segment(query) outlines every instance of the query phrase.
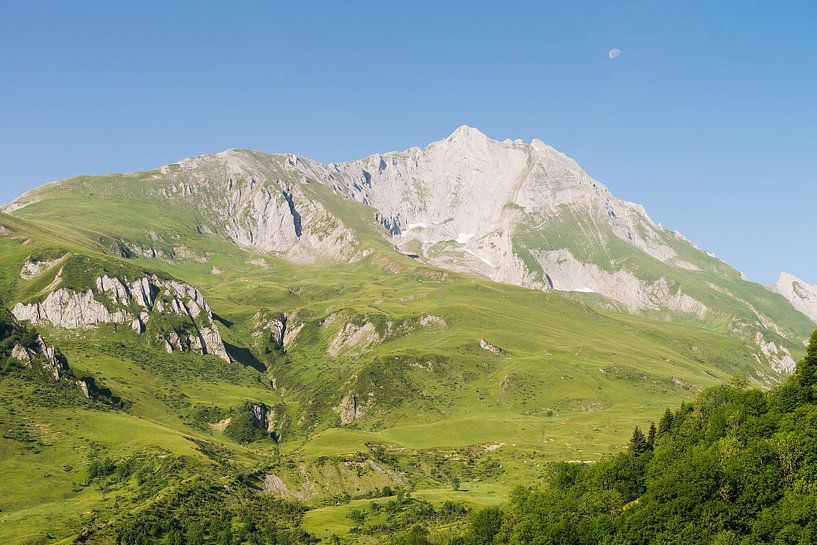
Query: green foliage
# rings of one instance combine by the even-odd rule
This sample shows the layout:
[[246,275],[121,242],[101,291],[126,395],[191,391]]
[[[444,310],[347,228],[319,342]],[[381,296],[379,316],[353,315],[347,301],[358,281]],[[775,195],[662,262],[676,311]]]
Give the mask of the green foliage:
[[224,430],[224,434],[237,442],[245,444],[264,439],[268,439],[272,436],[265,430],[266,422],[259,422],[253,412],[251,404],[246,403],[238,410],[233,413],[228,424]]
[[[813,342],[797,374],[786,384],[766,393],[726,384],[703,392],[691,403],[686,403],[674,412],[666,411],[657,428],[652,425],[647,437],[636,427],[626,451],[593,465],[554,464],[547,489],[519,488],[514,491],[506,513],[489,517],[487,509],[474,516],[471,528],[461,539],[463,543],[526,544],[650,544],[654,543],[709,544],[813,543],[817,533],[817,406],[810,396],[813,391],[810,370],[817,343]],[[497,530],[480,540],[473,524],[483,518],[493,521],[485,526]]]
[[472,514],[467,542],[476,545],[487,545],[493,542],[495,536],[499,533],[502,524],[503,514],[500,508],[496,507],[490,507]]
[[646,452],[649,448],[648,440],[637,425],[634,429],[632,436],[629,443],[629,450],[633,455],[638,456]]
[[407,531],[397,535],[389,541],[389,545],[431,545],[429,538],[427,529],[419,525],[415,525]]
[[813,401],[817,399],[817,330],[811,336],[805,357],[800,363],[797,368],[796,375],[804,400]]

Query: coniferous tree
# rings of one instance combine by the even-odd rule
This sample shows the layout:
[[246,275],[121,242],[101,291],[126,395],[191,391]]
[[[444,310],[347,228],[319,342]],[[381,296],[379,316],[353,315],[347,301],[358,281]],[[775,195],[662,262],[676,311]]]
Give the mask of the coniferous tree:
[[634,429],[629,445],[630,452],[637,456],[641,455],[648,450],[648,445],[647,440],[644,434],[637,425]]
[[801,389],[804,400],[808,401],[817,399],[817,391],[814,390],[817,383],[817,331],[812,333],[805,357],[798,365],[796,373],[798,382]]
[[655,424],[651,421],[647,436],[647,446],[649,450],[654,450],[655,442],[657,431]]
[[662,436],[670,431],[673,421],[673,415],[670,409],[667,408],[664,414],[659,422],[658,431],[658,435]]

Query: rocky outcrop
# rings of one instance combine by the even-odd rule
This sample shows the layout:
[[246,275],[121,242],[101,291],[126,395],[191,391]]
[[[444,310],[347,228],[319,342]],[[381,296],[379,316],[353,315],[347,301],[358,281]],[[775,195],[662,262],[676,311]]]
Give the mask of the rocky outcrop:
[[621,269],[609,271],[594,264],[584,263],[575,258],[571,252],[565,249],[549,251],[535,251],[531,252],[541,267],[548,272],[551,288],[558,291],[596,293],[614,301],[621,303],[631,312],[646,310],[668,310],[693,315],[701,319],[705,317],[708,309],[704,304],[685,294],[680,287],[672,287],[666,276],[653,281],[644,280],[628,270]]
[[480,347],[492,353],[499,354],[504,351],[499,347],[490,342],[485,339],[480,339]]
[[434,315],[426,315],[419,318],[419,323],[421,327],[432,327],[443,328],[447,327],[447,323],[444,318]]
[[817,285],[810,284],[788,273],[782,272],[775,283],[769,287],[770,290],[783,296],[791,303],[793,307],[817,323]]
[[37,332],[32,339],[32,332],[26,329],[12,316],[2,315],[0,319],[0,341],[8,342],[9,338],[17,340],[8,353],[0,349],[0,360],[6,354],[20,365],[30,369],[39,366],[55,381],[67,381],[76,385],[85,398],[101,401],[112,406],[121,406],[121,400],[105,388],[98,387],[92,377],[76,378],[69,365],[67,358],[55,347],[48,344],[42,335]]
[[31,303],[17,303],[12,312],[17,319],[35,324],[45,323],[65,329],[91,328],[104,324],[126,324],[137,334],[147,333],[149,322],[159,315],[175,317],[171,322],[178,327],[156,327],[156,339],[168,351],[191,351],[202,354],[212,354],[226,361],[230,361],[209,306],[197,288],[175,280],[161,279],[155,275],[142,277],[132,281],[104,275],[95,279],[94,287],[82,292],[77,292],[67,288],[60,288],[48,294],[43,301]]
[[63,260],[65,256],[52,259],[39,259],[32,256],[27,259],[22,268],[19,274],[22,279],[27,280],[35,278],[47,270],[51,269]]
[[277,442],[281,440],[286,429],[289,423],[289,418],[286,414],[285,409],[282,405],[270,407],[262,403],[254,402],[248,402],[243,409],[248,411],[250,415],[252,426],[258,430],[270,434],[271,438]]
[[350,322],[344,324],[330,342],[327,350],[330,356],[336,357],[343,352],[350,351],[356,353],[360,353],[383,340],[372,322],[366,322],[360,325]]
[[325,167],[310,160],[281,155],[271,156],[245,150],[230,149],[220,153],[188,158],[171,167],[163,168],[156,177],[158,182],[151,190],[154,196],[165,199],[183,200],[187,205],[195,207],[203,217],[211,218],[207,229],[225,234],[239,246],[284,257],[294,262],[307,263],[356,260],[366,255],[368,251],[359,249],[357,236],[339,217],[328,210],[319,194],[307,187],[310,182],[330,174]]
[[37,336],[35,343],[29,347],[25,347],[18,344],[14,346],[10,356],[29,368],[35,361],[39,361],[45,369],[56,381],[72,375],[66,358],[59,350],[54,347],[47,344],[41,334]]
[[350,393],[344,397],[333,410],[338,414],[343,425],[349,424],[365,416],[366,412],[373,403],[373,394],[370,393],[367,399],[363,400],[359,400],[357,395]]
[[[553,236],[538,235],[553,226],[565,225],[574,230],[559,237],[566,251],[578,244],[586,255],[589,250],[600,259],[608,259],[607,246],[620,243],[672,267],[698,271],[705,266],[680,257],[674,246],[685,243],[674,233],[654,224],[641,206],[615,198],[605,186],[585,173],[575,161],[538,140],[530,142],[492,140],[472,127],[462,126],[447,138],[426,147],[373,155],[361,160],[338,164],[326,183],[349,198],[368,204],[376,209],[376,217],[398,247],[440,266],[497,280],[542,289],[576,282],[571,272],[558,267],[532,264],[528,256],[531,251],[548,251],[547,242],[552,243]],[[625,289],[609,289],[615,299],[631,306],[647,296]],[[675,293],[666,294],[666,304],[681,312],[690,306],[694,315],[702,312],[700,304],[674,300]],[[604,286],[617,284],[615,278],[599,278]],[[613,272],[627,269],[617,264]]]
[[[789,374],[794,372],[796,368],[796,362],[788,349],[771,341],[767,341],[759,331],[755,337],[755,341],[760,351],[760,353],[768,362],[771,367],[775,372]],[[761,363],[761,356],[756,355],[757,362]]]
[[287,342],[295,339],[287,339],[289,319],[285,313],[271,311],[267,309],[260,309],[252,318],[252,331],[251,336],[256,349],[261,353],[268,353],[276,350],[283,351]]
[[[594,304],[641,313],[716,321],[725,326],[729,321],[758,322],[763,332],[783,336],[793,351],[812,324],[789,305],[777,304],[727,264],[652,220],[642,206],[615,197],[605,185],[589,176],[575,161],[539,140],[493,140],[472,127],[462,126],[444,139],[424,147],[377,154],[355,161],[325,164],[292,154],[269,154],[237,149],[187,159],[143,175],[145,198],[195,211],[197,233],[226,235],[238,246],[297,262],[354,261],[367,255],[370,238],[380,224],[382,234],[398,252],[434,266],[535,289],[599,294],[583,299]],[[4,209],[11,212],[50,196],[48,192],[77,182],[67,180],[29,192]],[[128,247],[129,253],[157,257],[179,243],[153,236],[144,248]],[[383,270],[399,273],[409,260],[388,258]],[[797,296],[797,309],[815,319],[810,300]],[[269,266],[264,261],[252,260],[260,267]],[[83,180],[88,188],[97,182]]]

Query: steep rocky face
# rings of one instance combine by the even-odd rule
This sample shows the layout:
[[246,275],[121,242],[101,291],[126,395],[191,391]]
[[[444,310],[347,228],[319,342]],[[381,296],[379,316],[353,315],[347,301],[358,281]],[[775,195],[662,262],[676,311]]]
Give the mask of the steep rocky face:
[[294,262],[309,263],[342,259],[358,259],[364,255],[357,248],[357,236],[338,217],[329,212],[319,196],[308,188],[307,174],[314,180],[316,171],[325,174],[325,169],[318,164],[295,156],[268,155],[242,150],[228,150],[221,153],[190,158],[162,169],[155,179],[161,182],[152,189],[153,195],[165,199],[178,199],[189,203],[211,220],[213,230],[225,234],[238,245],[262,252],[280,255]]
[[253,316],[252,323],[253,332],[250,334],[259,353],[268,353],[276,350],[282,351],[295,340],[303,325],[298,323],[296,317],[290,317],[283,313],[271,311],[267,309],[261,309]]
[[152,333],[168,352],[189,350],[202,354],[213,354],[226,361],[230,361],[209,306],[200,291],[192,286],[173,280],[166,280],[153,276],[145,276],[132,281],[104,275],[95,279],[95,286],[82,292],[62,287],[50,292],[42,301],[30,303],[18,303],[12,311],[16,319],[37,324],[46,323],[60,328],[73,329],[98,326],[102,324],[125,324],[138,334],[146,333],[151,320],[161,322]]
[[810,284],[788,273],[782,272],[775,283],[769,287],[770,290],[783,296],[791,303],[793,307],[809,317],[812,321],[817,322],[817,285]]
[[[673,245],[683,239],[652,222],[641,206],[615,198],[604,185],[590,177],[571,159],[540,141],[493,141],[475,129],[462,126],[448,138],[425,147],[377,155],[336,166],[343,174],[325,182],[347,197],[371,205],[397,245],[435,264],[530,287],[571,291],[594,291],[637,310],[659,307],[698,314],[705,312],[704,305],[672,290],[662,290],[628,272],[622,277],[615,276],[623,267],[598,266],[594,261],[614,239],[669,266],[690,270],[702,268],[679,256]],[[576,259],[571,253],[574,233],[549,233],[552,227],[560,225],[567,229],[584,229],[580,236],[585,260]]]
[[369,393],[368,397],[363,400],[358,399],[356,395],[350,393],[344,397],[334,409],[340,418],[341,424],[346,425],[364,417],[367,411],[373,402],[374,393]]
[[34,343],[29,348],[18,344],[14,346],[11,353],[11,357],[29,367],[38,360],[41,364],[56,381],[72,375],[67,360],[63,354],[54,347],[47,344],[42,336],[38,334]]

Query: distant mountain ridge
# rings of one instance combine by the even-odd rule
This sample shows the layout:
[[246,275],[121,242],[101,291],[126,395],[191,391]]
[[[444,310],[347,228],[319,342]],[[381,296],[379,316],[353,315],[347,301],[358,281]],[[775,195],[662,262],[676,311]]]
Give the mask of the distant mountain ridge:
[[[791,371],[794,361],[791,351],[800,348],[813,325],[800,307],[756,284],[746,281],[739,272],[675,232],[654,223],[642,206],[616,198],[606,186],[587,175],[575,161],[540,141],[494,141],[472,127],[461,126],[447,138],[424,147],[378,154],[354,161],[324,164],[293,154],[269,154],[237,149],[185,159],[155,171],[105,177],[83,177],[47,185],[28,193],[3,208],[6,212],[20,213],[33,203],[80,191],[114,199],[123,198],[138,188],[139,198],[159,203],[180,203],[194,212],[197,233],[228,237],[239,246],[301,263],[358,261],[373,253],[396,251],[432,265],[529,288],[567,292],[605,307],[722,327],[757,344],[759,357],[768,360],[775,371]],[[174,234],[157,235],[146,230],[137,236],[109,233],[134,253],[151,256]],[[170,256],[173,248],[159,249]]]

